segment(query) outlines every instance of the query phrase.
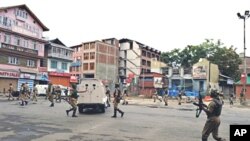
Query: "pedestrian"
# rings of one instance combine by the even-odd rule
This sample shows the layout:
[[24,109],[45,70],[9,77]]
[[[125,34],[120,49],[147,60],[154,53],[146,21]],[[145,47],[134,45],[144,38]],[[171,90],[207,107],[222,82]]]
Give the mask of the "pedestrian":
[[219,127],[221,122],[220,119],[221,112],[222,110],[222,106],[223,106],[222,102],[219,97],[219,95],[217,91],[211,91],[211,93],[210,95],[212,99],[212,100],[209,104],[207,109],[205,106],[202,106],[202,110],[204,110],[207,115],[207,120],[203,129],[202,134],[202,141],[207,141],[207,140],[209,136],[211,132],[212,134],[214,139],[218,141],[224,141],[226,140],[218,136]]
[[55,88],[56,98],[56,102],[61,102],[61,91],[62,93],[60,86],[56,86]]
[[183,90],[179,90],[178,97],[177,96],[178,101],[178,105],[181,105],[182,97],[184,95],[184,91]]
[[6,96],[6,90],[7,89],[3,88],[3,95]]
[[116,118],[117,116],[117,110],[121,115],[121,117],[123,117],[124,113],[125,112],[121,111],[118,107],[119,102],[120,103],[121,96],[121,92],[119,88],[119,84],[115,84],[115,90],[113,94],[114,100],[113,99],[114,109],[114,116],[113,114],[112,118]]
[[26,90],[25,91],[26,87],[25,89],[25,83],[22,83],[21,86],[20,90],[20,94],[19,99],[21,100],[21,104],[19,105],[24,106],[24,104],[26,104],[25,100],[25,96]]
[[71,109],[67,110],[66,111],[67,116],[68,116],[70,111],[73,111],[72,117],[78,117],[76,115],[77,105],[78,93],[77,95],[76,85],[74,84],[73,83],[72,88],[73,88],[71,94],[69,98],[69,104],[73,107]]
[[69,101],[68,96],[68,92],[69,92],[68,88],[69,90],[68,86],[64,91],[66,99],[65,97],[66,102],[67,101]]
[[[8,96],[8,100],[12,100],[10,99],[14,100],[13,94],[12,96],[14,90],[13,89],[12,83],[10,83],[9,86],[9,91],[8,89],[9,95]],[[5,89],[4,88],[4,90],[5,90]],[[5,93],[5,92],[4,91],[4,93]]]
[[153,95],[154,102],[156,102],[156,100],[159,100],[161,103],[162,101],[160,97],[159,96],[158,91],[155,87]]
[[52,84],[51,81],[48,86],[48,92],[47,90],[48,94],[48,98],[51,103],[50,107],[54,107],[54,101],[55,89]]
[[168,96],[169,96],[167,88],[166,88],[164,92],[163,99],[163,100],[165,104],[165,106],[168,106]]
[[122,101],[123,99],[122,105],[127,105],[128,104],[127,97],[128,97],[127,88],[125,88],[122,95]]
[[47,100],[49,96],[49,94],[48,87],[43,88],[45,89],[45,95],[46,93],[45,97],[45,100]]
[[231,107],[233,104],[234,95],[235,94],[231,93],[229,99],[229,103]]
[[38,90],[36,86],[36,84],[33,85],[33,90],[32,101],[36,101],[37,103],[37,98]]
[[106,86],[106,90],[107,102],[107,106],[110,107],[111,99],[111,98],[110,90],[107,84]]

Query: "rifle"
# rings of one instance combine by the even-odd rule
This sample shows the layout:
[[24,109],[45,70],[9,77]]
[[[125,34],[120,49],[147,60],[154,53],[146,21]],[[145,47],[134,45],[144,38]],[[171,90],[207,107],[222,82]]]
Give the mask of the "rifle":
[[200,95],[200,91],[199,90],[199,95],[198,96],[199,100],[198,103],[194,102],[193,104],[196,106],[198,106],[196,110],[196,118],[198,118],[202,111],[202,107],[204,107],[208,108],[208,106],[207,105],[203,103],[201,93]]

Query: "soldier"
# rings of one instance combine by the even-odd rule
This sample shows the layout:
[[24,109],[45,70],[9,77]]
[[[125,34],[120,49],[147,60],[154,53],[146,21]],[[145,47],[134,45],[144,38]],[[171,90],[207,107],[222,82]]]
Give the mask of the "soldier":
[[234,95],[235,94],[231,93],[229,99],[230,106],[234,105],[233,104]]
[[[9,91],[8,89],[9,93],[8,100],[12,99],[13,101],[14,99],[14,98],[12,94],[13,92],[13,87],[11,82],[9,85]],[[5,89],[4,88],[4,90],[5,90]],[[4,91],[4,93],[5,93],[5,92]]]
[[48,92],[47,90],[48,94],[48,98],[51,103],[50,107],[54,107],[54,98],[55,90],[51,82],[50,82],[48,86]]
[[71,109],[67,110],[66,111],[67,117],[69,114],[69,112],[73,110],[72,118],[73,117],[78,117],[76,115],[77,105],[78,93],[77,95],[76,85],[72,85],[73,90],[70,96],[69,103],[72,107]]
[[154,91],[153,98],[155,103],[157,99],[161,102],[163,101],[159,98],[159,97],[157,89],[155,89]]
[[163,100],[165,104],[165,106],[168,106],[168,95],[169,97],[168,91],[169,90],[165,89],[163,97]]
[[177,96],[178,101],[178,105],[181,105],[182,98],[183,92],[184,94],[183,90],[179,90],[178,97]]
[[113,102],[114,106],[114,116],[113,114],[112,118],[116,118],[117,116],[117,111],[121,114],[121,118],[122,116],[123,118],[124,112],[119,109],[118,106],[119,103],[121,98],[121,92],[119,88],[119,84],[115,84],[115,90],[113,94],[114,98]]
[[23,82],[20,89],[20,94],[19,99],[21,100],[21,104],[19,105],[24,106],[25,100],[25,90],[26,92],[25,88],[25,84]]
[[57,102],[61,102],[61,90],[60,86],[56,86],[55,88],[56,96],[56,100]]
[[123,101],[122,105],[127,105],[128,103],[128,101],[126,100],[128,96],[127,89],[126,87],[123,92],[122,99]]
[[32,101],[36,101],[37,103],[37,96],[38,90],[36,86],[36,84],[34,84],[33,91]]
[[206,108],[203,106],[202,105],[202,110],[204,110],[206,112],[207,116],[207,120],[203,129],[202,134],[202,141],[207,141],[208,136],[209,138],[210,133],[212,133],[214,139],[218,141],[224,141],[226,140],[218,136],[218,131],[220,124],[220,117],[222,109],[222,104],[223,106],[221,99],[220,101],[219,94],[215,91],[211,91],[211,98],[213,98],[213,99],[208,106],[208,108]]
[[106,89],[107,101],[108,107],[110,107],[111,99],[110,89],[109,89],[108,85],[106,85]]

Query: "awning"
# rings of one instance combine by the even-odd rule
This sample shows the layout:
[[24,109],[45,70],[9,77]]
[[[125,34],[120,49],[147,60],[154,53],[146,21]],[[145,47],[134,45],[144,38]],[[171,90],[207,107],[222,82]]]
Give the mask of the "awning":
[[38,72],[37,68],[36,70],[32,69],[30,69],[20,68],[20,70],[19,68],[20,72],[27,73],[37,74]]

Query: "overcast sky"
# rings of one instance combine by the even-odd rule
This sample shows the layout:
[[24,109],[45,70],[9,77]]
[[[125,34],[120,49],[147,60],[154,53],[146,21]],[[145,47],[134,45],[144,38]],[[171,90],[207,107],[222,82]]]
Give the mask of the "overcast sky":
[[[0,6],[9,6],[22,4],[26,4],[34,13],[50,30],[42,35],[50,39],[59,38],[62,42],[68,46],[72,46],[84,42],[109,38],[115,38],[119,39],[124,38],[135,40],[164,52],[169,51],[175,48],[180,48],[182,49],[188,45],[197,45],[205,41],[205,39],[219,39],[227,46],[233,46],[237,48],[238,53],[243,52],[243,20],[238,18],[236,14],[239,12],[243,14],[245,10],[250,10],[250,0],[0,0]],[[250,19],[246,21],[246,53],[250,57]]]

